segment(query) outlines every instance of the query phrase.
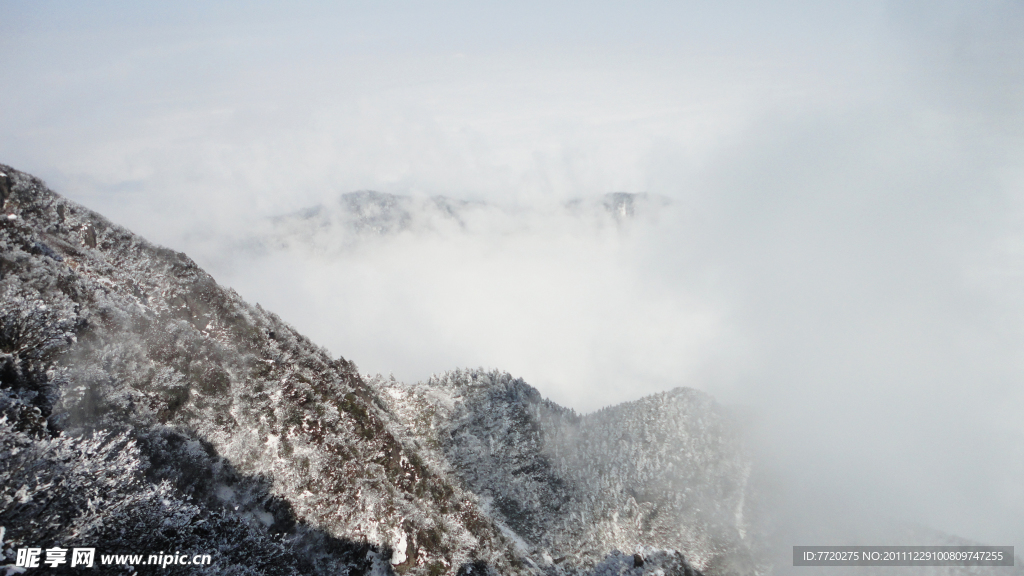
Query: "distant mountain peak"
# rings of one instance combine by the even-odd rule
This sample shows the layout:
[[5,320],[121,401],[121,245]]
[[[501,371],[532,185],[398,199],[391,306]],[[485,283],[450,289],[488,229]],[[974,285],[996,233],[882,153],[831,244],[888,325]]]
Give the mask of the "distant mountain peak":
[[667,198],[653,194],[616,192],[594,197],[570,200],[554,209],[524,206],[509,206],[481,201],[464,200],[443,196],[418,197],[367,190],[340,194],[335,201],[316,205],[272,218],[269,229],[249,243],[273,249],[286,248],[325,254],[414,234],[428,237],[506,235],[514,237],[539,231],[546,233],[556,232],[559,227],[570,227],[577,232],[581,229],[623,228],[655,217],[672,203]]

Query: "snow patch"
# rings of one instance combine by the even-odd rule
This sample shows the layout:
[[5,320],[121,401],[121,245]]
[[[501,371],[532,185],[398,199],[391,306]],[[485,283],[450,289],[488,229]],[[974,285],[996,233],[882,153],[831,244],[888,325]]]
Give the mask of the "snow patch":
[[404,563],[407,559],[407,537],[405,532],[400,529],[396,529],[397,536],[398,540],[395,546],[390,562],[393,565],[398,565]]

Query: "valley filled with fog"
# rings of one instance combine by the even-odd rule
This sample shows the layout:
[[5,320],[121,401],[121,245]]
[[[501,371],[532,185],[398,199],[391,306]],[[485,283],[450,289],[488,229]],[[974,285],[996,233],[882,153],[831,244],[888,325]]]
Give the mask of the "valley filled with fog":
[[904,521],[991,545],[1024,545],[1024,362],[1024,40],[1021,5],[1001,2],[816,7],[788,1],[774,10],[730,2],[717,9],[543,6],[488,11],[449,4],[435,8],[262,8],[244,14],[198,6],[173,15],[155,7],[49,14],[18,7],[4,31],[2,61],[13,79],[0,86],[0,161],[43,178],[52,188],[154,242],[186,253],[216,279],[368,374],[414,383],[455,368],[507,370],[559,404],[583,413],[683,386],[707,392],[739,416],[773,508],[794,535],[785,545],[818,544],[814,535],[870,540],[870,527]]

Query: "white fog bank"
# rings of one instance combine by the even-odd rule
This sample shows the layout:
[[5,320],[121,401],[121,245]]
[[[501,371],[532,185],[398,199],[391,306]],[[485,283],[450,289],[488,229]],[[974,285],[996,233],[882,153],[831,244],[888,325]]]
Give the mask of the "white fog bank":
[[[888,514],[990,544],[1024,546],[1024,225],[1024,5],[1011,1],[921,2],[670,4],[517,3],[515,8],[448,3],[430,5],[216,4],[8,3],[0,28],[0,161],[44,178],[54,189],[150,239],[187,253],[221,282],[259,303],[362,369],[414,381],[459,366],[507,369],[559,403],[583,412],[677,386],[700,388],[742,411],[760,455],[789,495],[794,518],[830,514],[830,501],[867,519]],[[460,226],[414,227],[354,241],[343,231],[326,231],[310,242],[267,241],[275,219],[363,189],[428,201],[435,196],[475,203]],[[619,191],[665,197],[669,202],[620,223],[596,206],[573,212],[565,203]]]

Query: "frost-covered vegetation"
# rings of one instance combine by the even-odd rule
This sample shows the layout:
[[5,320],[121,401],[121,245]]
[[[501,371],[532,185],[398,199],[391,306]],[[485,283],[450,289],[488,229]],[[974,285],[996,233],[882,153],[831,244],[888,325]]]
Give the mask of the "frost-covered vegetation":
[[[410,419],[407,405],[394,403],[395,384],[367,383],[348,360],[335,359],[267,311],[219,285],[183,254],[153,245],[56,194],[28,175],[2,167],[10,177],[0,228],[0,523],[3,532],[2,566],[11,562],[18,548],[94,546],[102,553],[211,553],[216,574],[455,574],[576,573],[589,565],[533,553],[529,547],[558,524],[567,535],[592,520],[569,506],[590,486],[569,474],[570,459],[534,461],[543,448],[530,422],[510,413],[508,422],[492,422],[494,414],[479,413],[480,424],[504,426],[509,457],[520,444],[529,450],[520,464],[533,472],[509,469],[509,497],[498,497],[486,484],[500,477],[488,473],[468,482],[463,472],[480,451],[453,451],[417,424],[438,414],[431,404]],[[590,567],[611,566],[618,557],[610,545],[628,540],[591,538]],[[543,402],[524,384],[523,391],[545,407],[552,421],[577,422],[577,416]],[[682,554],[669,564],[648,563],[665,575],[691,571]],[[476,447],[473,425],[457,437]]]
[[582,416],[542,398],[537,390],[505,373],[457,370],[412,386],[382,379],[372,382],[388,391],[387,399],[421,436],[429,439],[464,485],[483,498],[488,510],[520,538],[520,545],[535,564],[554,573],[586,572],[597,567],[611,550],[655,549],[684,551],[694,565],[712,572],[749,573],[758,571],[748,500],[750,464],[726,414],[706,395],[690,389],[678,389]]
[[[271,313],[220,286],[185,255],[157,247],[48,190],[39,180],[0,165],[4,173],[0,230],[0,569],[10,573],[17,548],[94,547],[102,554],[209,554],[214,564],[203,573],[248,575],[353,574],[600,576],[763,574],[781,561],[766,553],[765,525],[758,517],[750,463],[726,411],[701,392],[681,388],[582,416],[553,403],[523,381],[499,372],[457,370],[414,385],[360,376],[352,363],[329,355]],[[347,198],[368,233],[383,234],[405,225],[402,200],[368,193]],[[616,217],[629,217],[637,198],[610,195],[601,208]],[[185,566],[169,566],[167,573],[193,573]],[[929,573],[970,574],[968,569]]]
[[505,574],[524,570],[509,541],[476,503],[476,499],[423,462],[377,394],[345,359],[334,359],[272,314],[219,286],[183,254],[157,247],[54,193],[33,177],[3,167],[12,184],[0,230],[0,408],[4,449],[20,456],[3,458],[0,519],[7,549],[91,542],[102,550],[131,546],[138,552],[203,548],[242,573],[362,574],[372,570],[437,574],[482,564]]

